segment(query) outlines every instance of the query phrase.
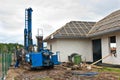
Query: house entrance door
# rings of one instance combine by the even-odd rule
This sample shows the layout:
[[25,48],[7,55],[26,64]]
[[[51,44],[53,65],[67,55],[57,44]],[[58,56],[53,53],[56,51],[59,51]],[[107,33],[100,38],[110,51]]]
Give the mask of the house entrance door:
[[[94,62],[102,58],[101,49],[101,39],[94,39],[96,40],[92,40],[93,50],[93,60]],[[102,63],[102,62],[103,61],[99,62]]]

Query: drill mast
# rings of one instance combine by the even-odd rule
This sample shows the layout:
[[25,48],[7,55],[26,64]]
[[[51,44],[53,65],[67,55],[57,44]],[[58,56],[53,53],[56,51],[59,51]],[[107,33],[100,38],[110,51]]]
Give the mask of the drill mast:
[[25,23],[24,36],[24,46],[25,50],[30,51],[32,50],[30,50],[33,45],[32,34],[32,10],[33,12],[32,8],[27,8],[29,9],[25,9]]

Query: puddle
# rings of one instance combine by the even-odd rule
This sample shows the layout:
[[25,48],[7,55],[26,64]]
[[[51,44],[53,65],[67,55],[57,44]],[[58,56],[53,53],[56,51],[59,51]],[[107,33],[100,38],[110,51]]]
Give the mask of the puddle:
[[93,76],[98,75],[98,72],[87,72],[83,73],[79,72],[72,72],[72,75],[76,75],[83,76]]

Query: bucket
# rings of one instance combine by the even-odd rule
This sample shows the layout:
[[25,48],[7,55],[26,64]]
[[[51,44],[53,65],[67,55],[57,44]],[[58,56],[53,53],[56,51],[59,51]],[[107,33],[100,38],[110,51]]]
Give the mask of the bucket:
[[78,65],[82,62],[81,55],[75,55],[74,58],[74,64]]

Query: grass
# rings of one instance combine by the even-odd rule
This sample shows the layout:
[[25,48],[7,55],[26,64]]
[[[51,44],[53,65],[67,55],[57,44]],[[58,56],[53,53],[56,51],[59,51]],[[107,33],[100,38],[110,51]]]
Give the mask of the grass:
[[0,55],[0,63],[2,63],[2,57]]
[[111,72],[120,73],[120,68],[116,68],[106,67],[101,68],[103,69],[99,69],[99,72]]

